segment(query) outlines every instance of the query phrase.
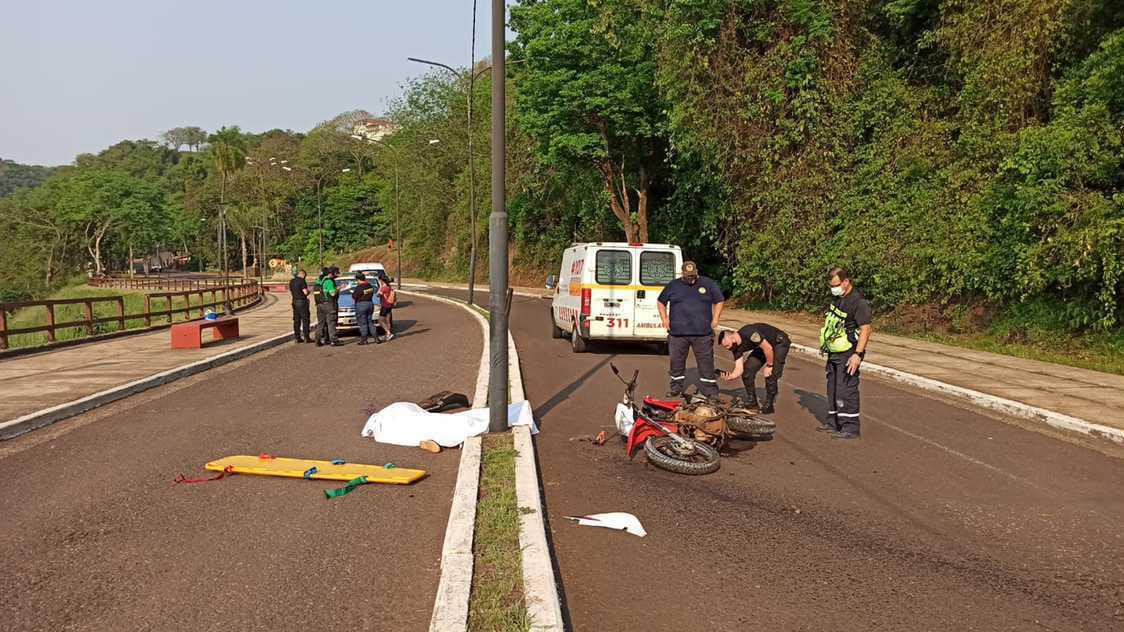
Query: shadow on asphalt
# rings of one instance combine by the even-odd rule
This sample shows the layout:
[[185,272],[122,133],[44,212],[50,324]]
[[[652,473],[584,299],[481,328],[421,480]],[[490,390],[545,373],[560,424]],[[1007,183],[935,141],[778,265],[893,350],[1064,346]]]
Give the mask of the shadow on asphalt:
[[543,404],[534,410],[534,415],[538,422],[540,430],[543,428],[543,418],[556,406],[567,399],[574,393],[591,377],[600,370],[608,365],[617,356],[614,354],[605,357],[588,370],[579,376],[569,384],[561,389]]
[[826,423],[827,417],[827,401],[825,395],[801,389],[793,389],[797,395],[799,405],[810,413],[818,422],[822,424]]

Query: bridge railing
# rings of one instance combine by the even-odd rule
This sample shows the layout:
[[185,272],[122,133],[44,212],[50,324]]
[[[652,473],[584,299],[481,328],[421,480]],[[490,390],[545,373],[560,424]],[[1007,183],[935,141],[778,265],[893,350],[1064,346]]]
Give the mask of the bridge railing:
[[[143,329],[172,323],[178,314],[185,320],[190,319],[193,311],[201,318],[208,308],[222,308],[228,303],[235,309],[251,305],[260,300],[261,290],[257,280],[241,279],[227,286],[208,280],[189,280],[195,285],[188,285],[180,279],[159,279],[170,283],[159,285],[106,286],[101,283],[138,282],[150,282],[158,279],[100,279],[95,287],[117,287],[166,289],[171,291],[144,294],[143,311],[126,312],[126,296],[89,297],[0,303],[0,351],[13,346],[13,337],[31,334],[45,335],[47,345],[66,339],[80,338],[132,329],[128,322],[143,322]],[[38,324],[9,328],[9,316],[18,310],[32,310],[31,319]],[[106,311],[105,305],[109,305],[110,315],[100,317],[97,313]],[[73,306],[81,306],[80,313],[75,316]],[[33,313],[39,309],[43,310],[41,319]],[[154,325],[162,320],[166,323]]]

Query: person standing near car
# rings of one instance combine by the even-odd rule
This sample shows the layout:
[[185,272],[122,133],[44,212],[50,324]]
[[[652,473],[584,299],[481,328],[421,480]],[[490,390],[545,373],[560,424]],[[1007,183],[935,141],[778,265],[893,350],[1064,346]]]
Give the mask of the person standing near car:
[[825,421],[819,430],[832,433],[834,437],[842,439],[858,439],[860,435],[860,369],[872,332],[872,315],[869,303],[858,289],[854,287],[850,273],[843,267],[833,267],[827,275],[831,293],[835,297],[826,312],[824,324],[820,331],[821,351],[827,354],[826,374],[828,411]]
[[664,287],[656,301],[664,328],[669,332],[668,347],[670,359],[670,376],[669,397],[678,397],[683,394],[686,380],[686,364],[688,352],[693,351],[700,378],[700,393],[709,397],[719,395],[714,366],[714,331],[717,327],[724,304],[724,297],[716,282],[707,277],[699,275],[697,265],[689,260],[682,264],[682,277],[673,280]]
[[394,339],[393,329],[393,309],[396,302],[396,292],[388,279],[380,276],[379,279],[380,287],[378,292],[380,305],[379,312],[379,320],[385,332],[385,340],[388,341]]
[[338,317],[337,312],[338,289],[335,283],[335,279],[339,268],[323,268],[321,277],[313,292],[317,304],[318,324],[317,346],[329,345],[334,346],[341,346],[336,331]]
[[[747,404],[752,408],[759,408],[760,414],[772,414],[779,389],[779,381],[783,374],[784,367],[791,343],[789,336],[777,327],[764,323],[756,323],[743,326],[738,331],[722,331],[718,337],[718,344],[733,353],[736,368],[731,372],[722,372],[723,380],[731,381],[741,377],[747,393]],[[765,398],[763,404],[759,405],[756,394],[755,379],[757,372],[764,366]]]
[[289,289],[292,299],[293,321],[294,340],[296,343],[311,342],[310,333],[310,309],[308,297],[310,291],[306,279],[306,271],[300,268],[289,283]]
[[378,339],[373,319],[374,311],[375,289],[368,281],[362,272],[357,272],[355,276],[356,284],[352,291],[352,296],[355,302],[356,319],[361,339],[357,344],[361,345],[368,345],[370,338]]

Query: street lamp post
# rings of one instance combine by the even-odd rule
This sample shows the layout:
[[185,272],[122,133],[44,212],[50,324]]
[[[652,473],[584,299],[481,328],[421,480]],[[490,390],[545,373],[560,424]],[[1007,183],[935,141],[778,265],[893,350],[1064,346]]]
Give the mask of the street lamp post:
[[[474,86],[475,82],[483,73],[488,71],[491,67],[486,67],[474,73],[471,67],[463,74],[447,64],[411,57],[408,60],[444,69],[458,79],[467,79],[466,103],[467,107],[467,146],[468,154],[470,227],[471,235],[468,286],[468,304],[474,304],[474,291],[476,271],[477,233],[477,228],[475,194],[475,177],[473,143],[473,106]],[[475,37],[475,19],[473,37]]]
[[492,107],[492,145],[491,149],[492,167],[492,205],[489,227],[490,298],[489,303],[490,347],[489,396],[489,431],[504,432],[508,426],[509,379],[507,294],[508,290],[508,222],[505,185],[506,119],[505,115],[506,103],[505,81],[506,55],[506,0],[492,0],[492,83],[491,87]]

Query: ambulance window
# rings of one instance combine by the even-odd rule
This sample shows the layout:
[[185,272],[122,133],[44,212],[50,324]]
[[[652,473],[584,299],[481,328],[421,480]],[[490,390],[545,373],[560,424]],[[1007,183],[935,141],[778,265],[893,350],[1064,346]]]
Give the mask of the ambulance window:
[[631,269],[632,254],[628,251],[614,250],[601,250],[596,253],[596,283],[604,285],[630,285],[632,276]]
[[664,286],[675,278],[675,256],[673,252],[664,252],[650,251],[640,253],[640,284],[647,286]]

